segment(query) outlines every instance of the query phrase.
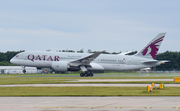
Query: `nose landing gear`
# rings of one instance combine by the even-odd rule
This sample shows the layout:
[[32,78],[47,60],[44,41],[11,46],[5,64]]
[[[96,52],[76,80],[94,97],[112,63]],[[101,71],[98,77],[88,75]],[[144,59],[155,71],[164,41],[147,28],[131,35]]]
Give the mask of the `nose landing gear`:
[[26,70],[21,71],[25,74],[26,72]]
[[23,70],[22,72],[25,74],[26,72],[25,66],[22,66]]

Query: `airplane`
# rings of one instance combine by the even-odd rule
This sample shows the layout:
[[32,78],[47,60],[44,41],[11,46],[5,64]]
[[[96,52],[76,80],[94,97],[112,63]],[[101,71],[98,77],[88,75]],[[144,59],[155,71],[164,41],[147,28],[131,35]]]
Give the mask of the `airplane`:
[[17,65],[21,65],[23,68],[23,73],[25,73],[26,72],[25,67],[29,67],[48,68],[52,68],[54,72],[55,71],[59,72],[76,71],[80,71],[81,69],[82,73],[79,75],[82,77],[92,77],[93,75],[92,71],[94,70],[107,71],[121,71],[136,70],[144,68],[152,67],[157,66],[164,63],[170,61],[162,60],[164,61],[155,60],[155,58],[159,49],[164,38],[166,33],[159,33],[156,37],[149,42],[142,50],[137,53],[133,55],[125,55],[130,52],[117,54],[116,55],[112,54],[101,54],[106,51],[104,51],[96,52],[92,54],[88,53],[79,53],[61,52],[57,52],[37,51],[31,51],[23,52],[19,53],[13,57],[10,61],[12,63]]

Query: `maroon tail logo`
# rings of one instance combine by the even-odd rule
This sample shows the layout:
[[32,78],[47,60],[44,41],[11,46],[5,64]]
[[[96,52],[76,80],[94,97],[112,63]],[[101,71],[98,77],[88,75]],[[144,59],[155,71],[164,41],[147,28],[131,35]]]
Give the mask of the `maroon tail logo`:
[[156,40],[149,45],[143,50],[142,55],[144,56],[148,54],[150,54],[151,55],[154,60],[156,56],[159,49],[157,47],[160,45],[155,45],[158,43],[162,41],[163,41],[164,36]]

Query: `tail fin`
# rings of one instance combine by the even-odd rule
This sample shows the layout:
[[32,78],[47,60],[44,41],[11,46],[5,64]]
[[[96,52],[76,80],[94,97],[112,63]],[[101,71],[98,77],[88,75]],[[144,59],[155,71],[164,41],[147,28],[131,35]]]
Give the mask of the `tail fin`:
[[154,60],[156,56],[162,42],[164,38],[166,33],[160,33],[152,40],[150,40],[152,41],[148,43],[141,51],[136,54],[136,56],[140,56],[148,58],[153,58]]

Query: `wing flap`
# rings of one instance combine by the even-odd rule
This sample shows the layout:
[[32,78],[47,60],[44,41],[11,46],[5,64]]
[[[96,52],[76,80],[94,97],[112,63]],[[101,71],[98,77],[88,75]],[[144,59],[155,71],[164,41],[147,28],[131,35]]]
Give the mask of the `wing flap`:
[[94,60],[101,54],[106,51],[100,51],[102,52],[97,52],[93,54],[83,58],[73,61],[72,60],[69,64],[73,66],[86,65],[90,65],[90,63]]

